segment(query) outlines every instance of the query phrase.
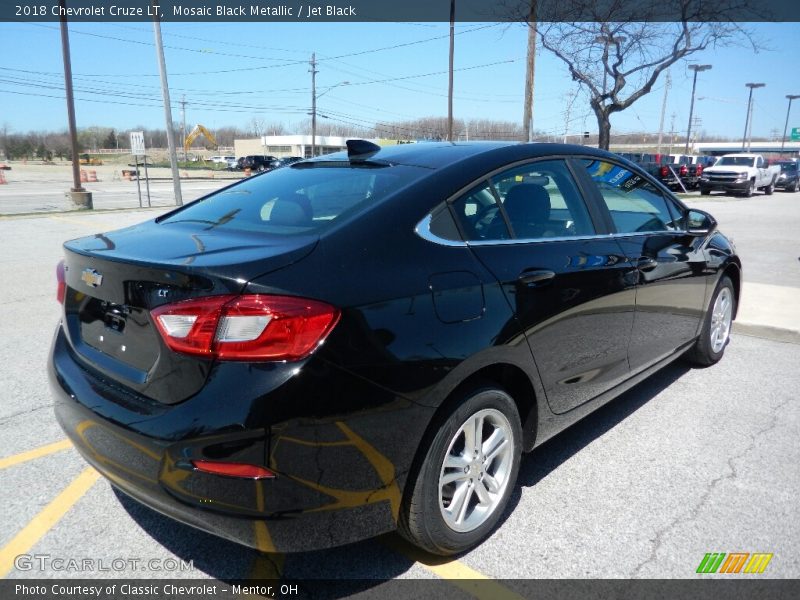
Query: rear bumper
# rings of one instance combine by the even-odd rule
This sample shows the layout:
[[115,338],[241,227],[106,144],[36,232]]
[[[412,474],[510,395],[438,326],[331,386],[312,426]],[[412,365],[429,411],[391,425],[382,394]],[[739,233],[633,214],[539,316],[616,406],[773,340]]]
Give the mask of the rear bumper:
[[[121,491],[164,515],[229,540],[264,551],[293,552],[332,547],[378,535],[395,529],[404,481],[429,412],[407,402],[396,401],[372,413],[359,410],[349,413],[331,405],[335,417],[300,418],[283,403],[304,404],[290,393],[303,388],[302,382],[284,384],[270,396],[253,397],[245,420],[234,398],[217,398],[214,428],[209,426],[203,398],[196,397],[176,406],[149,404],[140,398],[125,398],[122,391],[106,383],[81,365],[58,328],[48,368],[57,419],[84,459]],[[194,469],[191,460],[199,459],[264,465],[278,474],[274,479],[251,480],[208,474]],[[273,405],[276,415],[263,413],[265,403]],[[182,418],[193,405],[196,419]]]

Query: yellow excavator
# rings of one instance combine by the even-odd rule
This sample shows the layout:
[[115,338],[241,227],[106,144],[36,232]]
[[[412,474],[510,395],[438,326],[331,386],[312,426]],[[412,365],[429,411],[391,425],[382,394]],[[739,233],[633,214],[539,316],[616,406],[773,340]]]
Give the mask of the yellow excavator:
[[184,151],[188,152],[193,142],[202,134],[210,144],[216,147],[217,145],[215,138],[207,128],[198,123],[186,137],[184,144]]

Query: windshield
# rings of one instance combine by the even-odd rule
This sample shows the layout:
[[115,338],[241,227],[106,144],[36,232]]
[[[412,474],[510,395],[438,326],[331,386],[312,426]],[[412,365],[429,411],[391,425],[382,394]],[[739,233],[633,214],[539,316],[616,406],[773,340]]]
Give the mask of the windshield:
[[794,172],[798,170],[798,164],[796,163],[780,163],[781,171],[784,172]]
[[714,166],[738,166],[751,167],[754,165],[755,157],[733,156],[726,156],[720,158]]
[[326,163],[303,163],[275,170],[248,180],[189,205],[159,222],[166,223],[188,223],[205,224],[207,229],[218,229],[263,232],[286,235],[315,233],[370,205],[374,204],[398,189],[431,171],[420,167],[379,165],[372,163],[352,166],[346,160]]

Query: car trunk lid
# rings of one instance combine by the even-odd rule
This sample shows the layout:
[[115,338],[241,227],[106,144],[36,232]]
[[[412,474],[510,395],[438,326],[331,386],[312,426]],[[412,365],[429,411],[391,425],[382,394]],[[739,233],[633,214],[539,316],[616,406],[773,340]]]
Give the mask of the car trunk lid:
[[132,227],[65,242],[65,269],[64,328],[71,346],[86,367],[112,385],[123,386],[157,402],[171,404],[180,402],[200,390],[213,364],[210,359],[173,353],[162,340],[149,311],[160,306],[196,297],[240,293],[249,280],[295,263],[312,251],[319,239],[315,236],[272,236],[261,233],[215,231],[197,223],[158,223],[152,221]]

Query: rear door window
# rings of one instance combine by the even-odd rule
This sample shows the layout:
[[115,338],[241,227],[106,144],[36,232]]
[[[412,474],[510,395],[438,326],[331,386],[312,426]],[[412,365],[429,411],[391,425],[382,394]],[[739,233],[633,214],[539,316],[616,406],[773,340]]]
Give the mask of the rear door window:
[[593,235],[595,230],[583,200],[565,162],[561,160],[545,160],[515,167],[494,175],[454,201],[451,206],[465,238],[469,241],[499,241],[511,239],[536,239]]

